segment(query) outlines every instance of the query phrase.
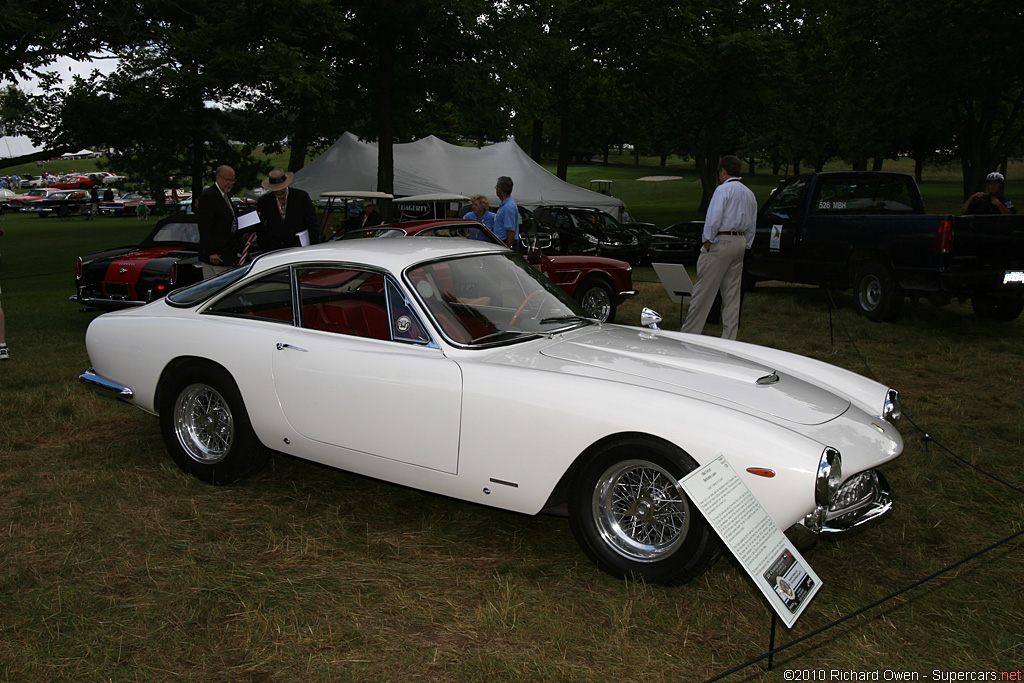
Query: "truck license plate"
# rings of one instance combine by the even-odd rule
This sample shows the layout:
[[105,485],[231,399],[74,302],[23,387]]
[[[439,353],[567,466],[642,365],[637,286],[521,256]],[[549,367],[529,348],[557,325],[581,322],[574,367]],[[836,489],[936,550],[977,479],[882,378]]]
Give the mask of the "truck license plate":
[[1024,271],[1005,271],[1003,282],[1004,285],[1013,284],[1024,284]]

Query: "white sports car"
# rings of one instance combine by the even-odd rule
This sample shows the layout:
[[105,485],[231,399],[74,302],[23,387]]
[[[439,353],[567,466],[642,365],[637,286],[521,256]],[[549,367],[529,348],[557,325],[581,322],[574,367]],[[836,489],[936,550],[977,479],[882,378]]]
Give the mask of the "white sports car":
[[802,535],[844,531],[884,515],[891,507],[888,485],[875,468],[899,456],[904,443],[893,425],[900,413],[896,391],[848,371],[782,351],[702,336],[598,323],[520,256],[500,247],[470,240],[424,238],[412,240],[355,240],[269,253],[241,268],[191,286],[143,307],[101,315],[88,327],[87,348],[93,367],[80,377],[89,386],[158,415],[167,448],[181,469],[213,484],[227,484],[256,472],[274,450],[402,485],[526,514],[567,503],[570,525],[583,550],[605,571],[669,585],[689,581],[710,566],[721,552],[721,543],[680,487],[681,476],[723,455],[778,525],[803,546]]

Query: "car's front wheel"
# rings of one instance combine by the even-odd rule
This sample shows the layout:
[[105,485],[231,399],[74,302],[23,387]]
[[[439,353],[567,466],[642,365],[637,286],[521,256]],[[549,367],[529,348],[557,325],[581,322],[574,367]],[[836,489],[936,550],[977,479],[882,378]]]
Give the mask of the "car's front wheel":
[[175,373],[170,385],[163,390],[159,410],[162,435],[169,452],[181,469],[206,482],[219,485],[231,483],[252,475],[264,466],[270,453],[260,442],[251,425],[240,393],[232,377],[223,368],[210,364],[193,364]]
[[588,315],[602,322],[613,322],[616,310],[614,294],[611,286],[606,282],[600,279],[592,277],[581,283],[576,292],[576,298]]
[[572,531],[582,549],[604,571],[622,578],[641,578],[650,583],[676,585],[690,581],[708,569],[721,554],[721,542],[682,489],[678,480],[698,466],[689,456],[671,446],[651,440],[634,438],[607,445],[591,456],[580,468],[570,489],[569,514]]

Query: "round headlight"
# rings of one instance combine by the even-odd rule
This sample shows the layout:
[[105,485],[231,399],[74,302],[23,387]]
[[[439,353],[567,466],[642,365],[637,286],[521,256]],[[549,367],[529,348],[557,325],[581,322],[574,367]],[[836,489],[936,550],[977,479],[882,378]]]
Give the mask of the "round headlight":
[[828,505],[834,493],[838,490],[842,480],[841,454],[834,448],[826,447],[821,456],[817,470],[815,488],[815,500],[818,505]]
[[887,393],[883,408],[882,417],[894,425],[898,421],[901,415],[901,409],[898,391],[894,389],[889,389]]

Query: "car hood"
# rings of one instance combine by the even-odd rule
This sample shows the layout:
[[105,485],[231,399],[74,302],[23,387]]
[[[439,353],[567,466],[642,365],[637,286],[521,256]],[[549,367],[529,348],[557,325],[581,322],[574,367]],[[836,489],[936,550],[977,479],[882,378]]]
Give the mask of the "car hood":
[[676,392],[702,396],[715,402],[731,404],[744,411],[762,414],[804,425],[822,424],[844,413],[850,406],[849,400],[828,390],[787,374],[782,370],[739,356],[701,345],[698,341],[686,341],[610,326],[546,346],[540,353],[547,357],[671,386]]

